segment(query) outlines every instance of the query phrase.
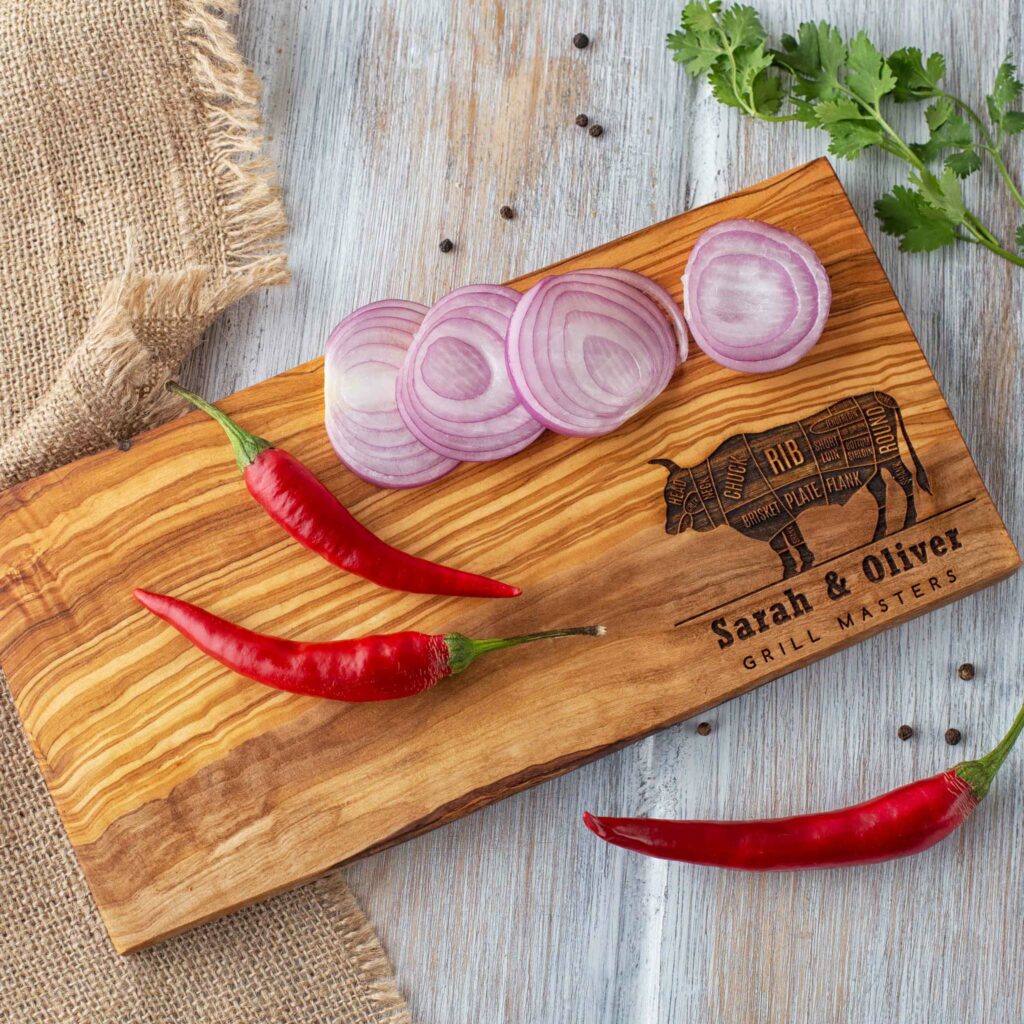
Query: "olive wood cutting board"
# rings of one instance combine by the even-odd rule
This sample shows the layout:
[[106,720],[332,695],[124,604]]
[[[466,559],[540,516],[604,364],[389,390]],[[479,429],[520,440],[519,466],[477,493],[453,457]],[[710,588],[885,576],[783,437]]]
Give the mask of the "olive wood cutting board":
[[[245,426],[302,457],[371,530],[411,552],[518,583],[525,595],[507,602],[394,594],[334,569],[285,536],[248,497],[220,427],[198,412],[137,437],[129,451],[109,449],[0,494],[0,657],[33,748],[116,949],[128,952],[467,813],[1012,573],[1020,562],[872,248],[830,165],[823,159],[513,282],[522,289],[546,273],[591,265],[628,267],[654,277],[681,300],[680,273],[699,232],[723,218],[756,217],[796,232],[815,247],[829,271],[835,298],[823,340],[797,367],[765,376],[740,375],[716,365],[696,349],[661,397],[612,436],[587,440],[545,435],[526,452],[494,464],[464,465],[441,482],[410,492],[381,491],[353,477],[335,458],[323,429],[320,358],[226,399],[222,405]],[[432,691],[400,702],[347,706],[273,691],[223,669],[133,602],[133,586],[173,593],[256,630],[316,641],[406,628],[490,636],[593,621],[608,626],[604,640],[565,640],[494,654]]]

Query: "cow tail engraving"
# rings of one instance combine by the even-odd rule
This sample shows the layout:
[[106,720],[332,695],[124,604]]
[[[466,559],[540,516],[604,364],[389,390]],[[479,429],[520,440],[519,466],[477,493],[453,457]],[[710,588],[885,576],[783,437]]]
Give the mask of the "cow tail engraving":
[[915,467],[915,476],[919,487],[928,494],[932,493],[925,468],[919,458],[907,432],[902,412],[898,404],[894,403],[900,429],[910,455]]

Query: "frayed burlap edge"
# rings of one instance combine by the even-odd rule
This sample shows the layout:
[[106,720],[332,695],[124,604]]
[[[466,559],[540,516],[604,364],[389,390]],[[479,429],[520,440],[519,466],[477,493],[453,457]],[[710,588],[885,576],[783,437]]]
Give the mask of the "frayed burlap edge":
[[237,13],[239,0],[224,0],[216,5],[204,0],[183,0],[186,13],[184,22],[194,73],[204,111],[223,221],[222,234],[228,241],[225,259],[227,270],[246,274],[250,289],[287,282],[286,259],[279,240],[288,226],[270,160],[256,156],[264,147],[259,106],[260,85],[254,73],[243,61],[224,15]]
[[341,875],[336,873],[315,882],[337,907],[341,917],[341,939],[349,955],[350,962],[360,982],[360,995],[365,996],[378,1024],[412,1024],[412,1019],[405,1000],[398,990],[391,963],[383,950],[376,932],[364,914],[355,896]]
[[212,321],[230,305],[256,289],[289,280],[282,237],[288,225],[270,162],[253,156],[262,149],[258,80],[242,59],[224,15],[237,11],[237,0],[226,0],[215,6],[205,0],[183,0],[186,42],[205,122],[225,246],[223,268],[193,267],[166,274],[139,274],[129,264],[121,278],[108,284],[88,330],[54,383],[0,449],[0,487],[9,486],[170,419],[183,409],[180,399],[162,392],[162,384],[172,375]]

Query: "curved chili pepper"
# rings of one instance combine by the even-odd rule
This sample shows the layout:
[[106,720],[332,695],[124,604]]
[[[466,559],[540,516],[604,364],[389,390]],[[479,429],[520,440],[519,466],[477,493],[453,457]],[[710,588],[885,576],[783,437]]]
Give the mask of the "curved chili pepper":
[[611,844],[656,857],[705,865],[756,871],[767,871],[835,867],[876,862],[916,854],[939,842],[956,830],[978,806],[1024,726],[1023,707],[1006,736],[992,752],[977,760],[962,762],[946,772],[911,783],[866,802],[836,811],[783,818],[742,821],[715,821],[598,817],[585,812],[583,821],[594,833]]
[[444,566],[400,551],[384,542],[358,522],[303,463],[271,443],[244,430],[219,409],[171,381],[166,387],[210,415],[223,427],[233,447],[237,463],[252,496],[288,534],[332,564],[388,588],[410,592],[454,596],[500,598],[520,596],[521,589],[493,579]]
[[481,654],[543,639],[580,635],[599,636],[605,632],[601,626],[567,628],[501,639],[473,639],[457,633],[440,635],[406,632],[331,642],[298,642],[260,634],[234,624],[183,600],[136,588],[133,595],[148,610],[174,627],[199,649],[236,672],[274,688],[312,696],[352,702],[389,700],[414,695],[435,685],[445,677],[463,671]]

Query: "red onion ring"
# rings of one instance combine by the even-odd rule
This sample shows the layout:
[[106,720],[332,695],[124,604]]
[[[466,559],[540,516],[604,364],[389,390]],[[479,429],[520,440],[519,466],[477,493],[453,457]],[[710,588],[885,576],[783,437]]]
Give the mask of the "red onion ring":
[[827,272],[813,249],[797,236],[760,221],[739,219],[723,221],[704,232],[693,247],[683,276],[685,316],[697,345],[712,359],[729,368],[744,372],[770,372],[788,367],[804,356],[816,343],[823,332],[831,304],[831,288]]
[[632,285],[649,296],[669,318],[676,332],[680,362],[685,362],[688,356],[688,331],[680,306],[664,288],[652,279],[642,274],[620,268],[589,268],[585,272],[605,277],[614,278]]
[[[666,387],[685,347],[686,332],[670,297],[653,282],[638,287],[630,272],[599,269],[574,271],[541,280],[522,296],[510,321],[506,349],[509,376],[521,402],[533,417],[555,432],[576,436],[598,436],[614,430],[652,400]],[[661,310],[666,299],[672,325]]]
[[384,300],[361,307],[339,323],[328,339],[325,349],[325,419],[328,435],[340,459],[357,475],[371,483],[388,488],[412,487],[438,480],[458,464],[456,460],[445,458],[427,448],[405,425],[396,407],[395,382],[413,337],[428,311],[423,305],[402,300]]
[[509,379],[505,356],[505,334],[520,297],[513,289],[494,285],[468,285],[447,294],[432,307],[417,330],[397,380],[397,407],[408,429],[428,448],[447,458],[471,461],[488,461],[516,453],[529,445],[544,429],[521,404]]

